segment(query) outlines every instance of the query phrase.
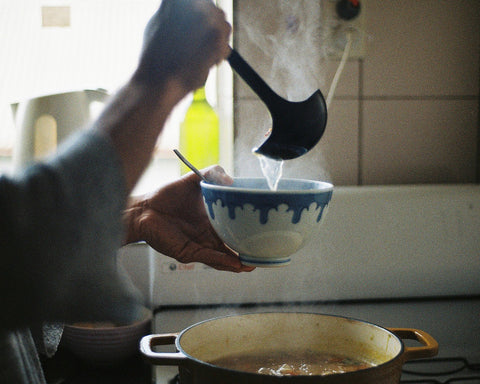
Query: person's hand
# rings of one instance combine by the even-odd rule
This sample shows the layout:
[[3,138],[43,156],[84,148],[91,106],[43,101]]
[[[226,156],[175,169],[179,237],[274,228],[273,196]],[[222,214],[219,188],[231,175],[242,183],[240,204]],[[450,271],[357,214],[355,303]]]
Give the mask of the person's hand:
[[[126,211],[125,218],[128,233],[126,242],[145,241],[154,249],[183,263],[200,262],[219,270],[224,270],[236,272],[249,271],[255,269],[241,264],[237,254],[225,245],[212,228],[205,210],[199,184],[200,178],[192,172],[177,181],[162,188],[150,196],[134,199]],[[234,180],[225,173],[221,167],[214,166],[201,171],[208,180],[219,184],[230,185]]]
[[210,68],[227,57],[230,52],[228,41],[231,31],[231,25],[226,21],[224,12],[215,6],[211,0],[163,0],[159,9],[150,20],[145,30],[143,48],[136,76],[151,83],[161,83],[175,78],[187,93],[200,87],[205,83]]

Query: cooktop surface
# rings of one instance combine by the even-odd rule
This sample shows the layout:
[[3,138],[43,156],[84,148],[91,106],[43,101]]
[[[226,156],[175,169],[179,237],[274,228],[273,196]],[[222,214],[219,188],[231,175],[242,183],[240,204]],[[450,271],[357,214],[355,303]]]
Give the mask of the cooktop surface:
[[[402,376],[402,383],[434,384],[439,383],[446,383],[480,384],[480,297],[464,297],[462,298],[446,298],[438,299],[329,303],[251,304],[227,306],[198,306],[160,307],[155,311],[154,333],[167,333],[178,332],[200,321],[220,316],[259,312],[291,311],[333,314],[368,321],[386,327],[414,328],[424,330],[433,336],[439,343],[439,354],[436,358],[406,362]],[[157,384],[176,383],[178,367],[155,366],[154,375]],[[165,351],[174,351],[173,346],[169,346]]]

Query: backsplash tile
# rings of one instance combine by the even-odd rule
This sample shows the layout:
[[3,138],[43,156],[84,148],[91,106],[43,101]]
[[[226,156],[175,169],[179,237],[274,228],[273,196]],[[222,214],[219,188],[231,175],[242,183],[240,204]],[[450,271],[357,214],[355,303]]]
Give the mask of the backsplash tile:
[[[332,182],[336,185],[356,185],[358,180],[358,132],[356,128],[358,124],[358,102],[354,100],[335,100],[329,113],[331,117],[328,122],[324,136],[318,145],[307,154],[297,159],[285,161],[283,168],[283,176],[293,178],[305,178]],[[252,154],[251,150],[263,142],[271,121],[268,112],[262,103],[257,100],[245,100],[237,104],[235,112],[235,117],[244,128],[239,131],[235,139],[235,152],[236,176],[253,176],[258,177],[262,176],[259,162],[256,156]]]
[[478,101],[448,100],[366,100],[364,104],[365,116],[361,148],[362,176],[365,184],[421,183],[475,183],[476,140],[476,131],[472,129],[478,121]]
[[[307,155],[286,163],[285,173],[298,177],[327,178],[337,185],[397,184],[414,183],[467,183],[478,182],[479,157],[478,138],[480,133],[479,112],[480,4],[477,0],[448,1],[428,0],[362,0],[366,2],[366,18],[367,54],[363,60],[349,60],[342,75],[329,111],[327,130],[319,145]],[[285,33],[285,20],[296,8],[301,26],[305,16],[312,23],[319,19],[320,2],[329,0],[279,0],[264,2],[253,0],[236,0],[235,4],[234,45],[277,92],[294,100],[285,85],[292,75],[288,70],[281,74],[271,69],[272,61],[267,54],[275,50],[276,44],[267,44],[263,50],[258,41],[273,41]],[[235,108],[236,152],[244,145],[250,146],[263,140],[263,133],[269,129],[268,113],[255,96],[241,80],[235,78]],[[322,56],[322,47],[310,50],[311,55],[306,55],[312,65],[306,65],[305,57],[293,52],[288,57],[291,66],[304,72],[307,86],[295,80],[299,93],[303,92],[305,97],[318,87],[327,96],[330,85],[339,62]],[[260,170],[254,157],[246,160],[237,154],[236,173],[259,175]],[[314,46],[304,34],[298,37],[298,45]],[[311,169],[298,173],[296,169],[307,168]]]
[[[320,66],[320,8],[317,3],[311,0],[275,1],[242,0],[234,2],[234,46],[246,60],[270,86],[278,94],[291,100],[304,100],[324,84],[323,72],[318,70]],[[241,80],[235,84],[238,98],[255,98],[255,96]]]
[[366,20],[367,33],[369,37],[368,52],[364,61],[364,92],[365,96],[382,95],[420,96],[453,95],[479,95],[479,57],[480,35],[480,2],[476,0],[449,1],[427,0],[370,0]]

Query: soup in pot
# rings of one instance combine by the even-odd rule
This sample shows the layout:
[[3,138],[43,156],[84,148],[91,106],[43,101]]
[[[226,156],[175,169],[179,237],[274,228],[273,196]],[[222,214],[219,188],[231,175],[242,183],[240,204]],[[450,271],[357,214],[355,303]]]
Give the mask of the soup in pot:
[[261,374],[280,376],[296,376],[303,375],[307,376],[318,375],[325,375],[349,372],[368,368],[375,365],[367,361],[340,355],[310,351],[303,351],[301,352],[278,352],[267,354],[254,354],[231,355],[210,362],[214,365],[230,369]]

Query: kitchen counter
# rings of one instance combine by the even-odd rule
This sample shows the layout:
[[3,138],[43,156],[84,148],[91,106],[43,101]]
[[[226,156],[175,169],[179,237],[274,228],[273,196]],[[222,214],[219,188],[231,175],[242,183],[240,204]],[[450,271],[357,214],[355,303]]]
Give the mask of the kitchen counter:
[[142,359],[141,355],[137,355],[116,365],[108,366],[96,366],[83,362],[68,351],[60,348],[56,355],[52,358],[42,362],[48,384],[133,384],[150,384],[152,381],[152,366]]

